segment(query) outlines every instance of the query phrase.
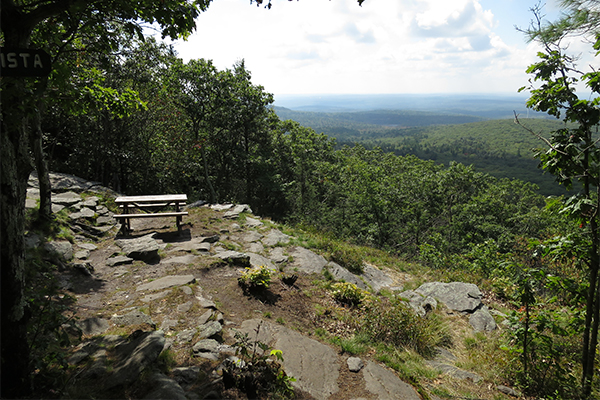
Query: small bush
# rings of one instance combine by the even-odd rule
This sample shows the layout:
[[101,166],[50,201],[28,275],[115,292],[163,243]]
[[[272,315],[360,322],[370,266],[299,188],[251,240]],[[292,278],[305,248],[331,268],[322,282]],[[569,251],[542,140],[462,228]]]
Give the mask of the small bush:
[[257,268],[247,268],[238,279],[238,283],[242,288],[250,290],[264,290],[268,289],[271,283],[271,279],[272,271],[268,268],[264,266],[261,266]]
[[365,291],[359,288],[355,285],[351,283],[341,282],[331,285],[332,295],[335,300],[341,303],[351,306],[356,306],[362,303],[362,302],[369,294]]
[[357,330],[361,333],[366,335],[370,340],[388,345],[401,346],[411,349],[424,356],[433,355],[435,347],[444,344],[449,341],[444,325],[434,313],[430,313],[425,318],[417,316],[409,306],[401,300],[384,298],[376,299],[370,298],[363,306],[363,311],[354,322]]

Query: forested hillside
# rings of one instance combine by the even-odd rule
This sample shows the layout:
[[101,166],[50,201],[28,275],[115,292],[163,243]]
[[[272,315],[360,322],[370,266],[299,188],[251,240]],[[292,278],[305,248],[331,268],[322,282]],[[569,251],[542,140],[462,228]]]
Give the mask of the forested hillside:
[[[360,144],[368,148],[379,148],[397,155],[414,155],[421,159],[430,160],[446,165],[453,161],[467,165],[473,165],[477,171],[487,173],[498,178],[518,179],[534,183],[539,186],[540,193],[546,195],[565,195],[565,190],[556,183],[553,177],[538,169],[534,156],[537,149],[547,148],[546,144],[519,125],[513,119],[497,119],[489,120],[473,116],[399,110],[389,110],[333,113],[296,111],[275,107],[276,114],[283,119],[291,119],[337,140],[337,146]],[[558,120],[546,118],[521,118],[521,123],[543,136],[561,127],[562,123]]]

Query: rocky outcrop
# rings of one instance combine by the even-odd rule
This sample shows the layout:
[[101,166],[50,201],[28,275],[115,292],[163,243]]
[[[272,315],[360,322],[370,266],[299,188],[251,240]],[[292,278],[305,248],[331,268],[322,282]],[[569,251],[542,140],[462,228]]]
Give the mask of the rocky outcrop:
[[482,302],[483,295],[479,288],[474,284],[458,282],[445,283],[439,282],[430,282],[422,285],[414,291],[406,291],[401,293],[400,296],[408,301],[410,306],[414,309],[417,314],[424,315],[430,310],[435,309],[438,300],[451,310],[461,313],[469,315],[469,322],[475,331],[494,331],[497,327],[495,321],[488,309]]
[[153,238],[153,234],[142,236],[143,237],[120,239],[115,241],[115,244],[120,247],[127,257],[137,260],[148,262],[153,262],[159,259],[158,253],[159,247],[157,242]]
[[[85,395],[93,388],[95,397],[110,397],[125,387],[137,385],[141,398],[190,398],[219,398],[212,388],[221,381],[220,370],[223,361],[235,357],[236,349],[226,343],[239,331],[284,352],[284,371],[297,380],[292,384],[308,396],[319,399],[338,394],[343,390],[342,376],[357,376],[369,398],[417,400],[421,398],[411,385],[401,380],[396,373],[367,358],[341,356],[330,346],[280,324],[255,318],[233,323],[219,311],[218,301],[202,290],[202,273],[192,273],[184,268],[206,258],[223,270],[223,280],[236,278],[244,267],[263,265],[274,271],[296,274],[325,274],[330,279],[352,283],[364,290],[375,292],[382,290],[398,291],[402,284],[389,270],[372,265],[363,265],[364,273],[357,275],[311,250],[288,244],[294,239],[255,216],[248,216],[252,212],[247,205],[211,205],[223,218],[240,218],[216,235],[209,231],[203,236],[180,238],[167,244],[163,236],[152,233],[144,236],[118,239],[110,246],[101,243],[106,232],[117,232],[118,225],[99,196],[82,195],[83,191],[105,191],[99,185],[67,176],[54,175],[59,188],[54,197],[55,208],[67,211],[75,237],[74,242],[60,241],[44,244],[41,238],[29,234],[27,241],[30,247],[45,246],[48,252],[65,263],[73,260],[89,272],[83,278],[87,297],[119,305],[111,314],[94,313],[74,324],[86,339],[74,349],[68,363],[78,372],[69,389],[72,396]],[[477,286],[458,282],[448,283],[433,282],[400,294],[418,314],[423,315],[443,304],[455,313],[464,314],[476,331],[487,331],[497,328]],[[190,357],[215,366],[208,376],[196,366],[184,366],[173,370],[168,374],[158,369],[160,356],[173,346],[185,346]],[[477,382],[482,379],[479,375],[457,368],[450,354],[437,358],[428,365],[454,377]],[[101,300],[101,292],[110,280],[121,276],[130,276],[130,287],[111,286],[112,296]],[[134,332],[126,336],[102,335],[116,328]],[[153,275],[145,274],[144,267],[155,264]],[[162,304],[175,297],[178,301],[165,309]],[[84,266],[93,261],[98,270],[91,270]],[[35,197],[35,186],[28,193]],[[79,304],[82,309],[87,306],[83,301]]]

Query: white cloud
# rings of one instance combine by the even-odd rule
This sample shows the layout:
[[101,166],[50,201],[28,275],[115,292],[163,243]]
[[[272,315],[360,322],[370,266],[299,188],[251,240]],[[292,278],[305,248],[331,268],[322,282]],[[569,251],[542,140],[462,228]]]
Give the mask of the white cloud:
[[[515,41],[501,30],[514,25],[511,15],[523,14],[537,0],[506,0],[506,4],[516,8],[513,13],[498,9],[504,2],[485,0],[366,0],[360,8],[355,0],[302,0],[296,1],[276,0],[271,10],[248,5],[248,0],[215,0],[207,11],[198,20],[198,30],[187,43],[177,44],[181,58],[210,58],[221,69],[231,67],[235,61],[243,58],[253,75],[253,82],[276,94],[293,93],[385,93],[457,91],[464,92],[513,92],[527,81],[524,69],[534,60],[535,49],[520,40]],[[502,15],[502,21],[495,15]]]

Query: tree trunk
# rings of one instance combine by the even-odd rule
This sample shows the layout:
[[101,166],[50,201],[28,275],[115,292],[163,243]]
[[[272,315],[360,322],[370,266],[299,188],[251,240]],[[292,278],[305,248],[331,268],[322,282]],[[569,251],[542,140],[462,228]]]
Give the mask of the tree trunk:
[[582,391],[584,396],[588,396],[591,394],[596,354],[596,350],[598,343],[598,331],[600,323],[600,280],[598,276],[600,268],[600,257],[598,245],[599,236],[598,233],[598,225],[596,221],[598,210],[590,222],[590,226],[592,241],[590,263],[589,286],[587,299],[585,328],[584,333],[582,361],[583,368],[582,385]]
[[0,284],[1,296],[1,394],[2,398],[19,398],[30,392],[29,349],[27,338],[27,316],[23,294],[25,258],[24,253],[25,201],[28,178],[32,170],[27,131],[28,127],[26,118],[14,118],[23,115],[21,109],[24,105],[19,95],[24,93],[23,81],[4,77],[2,84],[2,127],[0,135],[0,173],[1,177],[0,198],[0,262],[1,280]]
[[32,128],[31,146],[34,156],[35,163],[39,184],[40,199],[39,214],[39,220],[48,220],[52,218],[51,187],[47,162],[43,149],[43,137],[41,125],[41,114],[40,105],[35,112],[33,130]]
[[217,196],[215,191],[210,180],[208,169],[208,165],[207,158],[206,156],[204,147],[201,147],[201,154],[203,162],[205,175],[205,178],[211,194],[211,202],[212,204],[216,204],[217,200]]

